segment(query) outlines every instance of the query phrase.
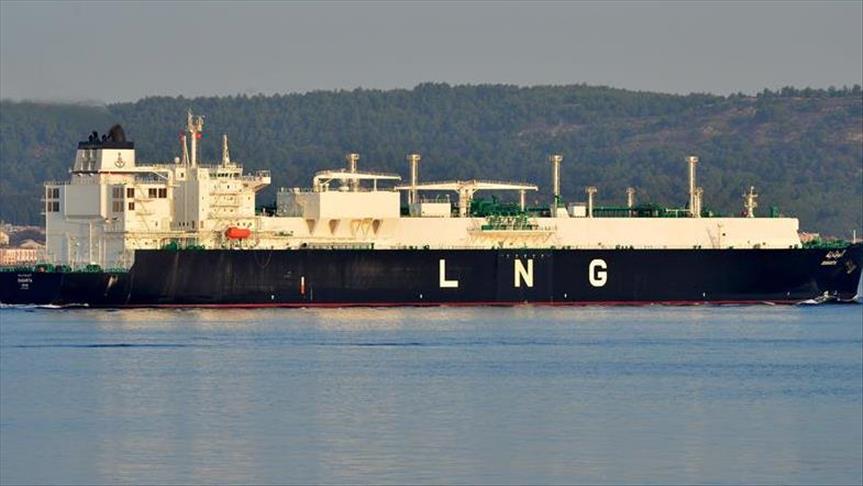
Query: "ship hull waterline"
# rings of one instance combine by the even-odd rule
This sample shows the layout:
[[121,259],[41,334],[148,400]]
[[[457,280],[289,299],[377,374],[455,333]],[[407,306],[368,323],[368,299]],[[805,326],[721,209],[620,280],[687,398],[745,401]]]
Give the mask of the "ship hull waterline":
[[825,296],[837,301],[849,301],[857,297],[863,263],[863,245],[857,244],[843,249],[678,249],[670,250],[622,249],[568,250],[562,249],[406,250],[311,249],[287,250],[136,250],[134,264],[128,271],[74,272],[0,271],[0,302],[7,304],[107,307],[247,307],[510,305],[527,304],[554,305],[793,303]]

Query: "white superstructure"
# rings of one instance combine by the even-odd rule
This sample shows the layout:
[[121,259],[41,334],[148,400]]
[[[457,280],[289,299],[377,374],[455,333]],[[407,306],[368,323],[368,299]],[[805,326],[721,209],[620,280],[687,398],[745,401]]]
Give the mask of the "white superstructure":
[[[95,131],[88,141],[79,144],[70,180],[66,182],[50,182],[45,184],[44,207],[46,222],[46,255],[49,262],[76,267],[91,264],[107,267],[129,267],[136,248],[160,248],[167,243],[222,245],[224,227],[252,228],[256,224],[255,193],[271,183],[268,170],[246,175],[241,166],[230,161],[225,140],[223,162],[215,165],[198,165],[196,147],[203,121],[190,115],[181,150],[183,155],[171,163],[144,165],[136,163],[134,144],[126,141],[121,128],[113,127],[110,135],[99,138]],[[191,155],[186,140],[191,140]]]
[[[100,139],[94,131],[89,140],[79,144],[70,181],[45,184],[46,248],[48,262],[78,267],[93,264],[105,268],[130,267],[136,249],[157,249],[168,245],[247,249],[350,248],[570,248],[574,249],[617,248],[786,248],[799,246],[798,221],[793,218],[754,218],[754,195],[748,203],[746,218],[701,217],[703,192],[696,185],[694,168],[698,158],[690,157],[689,207],[683,217],[594,217],[594,186],[587,189],[588,204],[563,204],[557,189],[546,217],[523,215],[519,217],[472,217],[470,210],[475,191],[502,190],[518,192],[520,209],[525,210],[525,192],[539,189],[533,184],[473,180],[419,183],[418,175],[419,154],[408,155],[411,172],[410,183],[401,185],[399,175],[358,170],[358,154],[348,154],[346,168],[317,172],[310,188],[283,188],[277,192],[276,214],[255,213],[255,194],[272,182],[268,170],[249,174],[229,157],[227,136],[222,136],[222,161],[208,166],[199,162],[199,144],[204,120],[189,113],[178,156],[173,162],[147,165],[137,163],[133,143],[127,142],[119,125]],[[559,188],[561,156],[552,156],[554,186]],[[402,192],[408,202],[406,212],[402,212]],[[629,207],[635,192],[631,189]]]

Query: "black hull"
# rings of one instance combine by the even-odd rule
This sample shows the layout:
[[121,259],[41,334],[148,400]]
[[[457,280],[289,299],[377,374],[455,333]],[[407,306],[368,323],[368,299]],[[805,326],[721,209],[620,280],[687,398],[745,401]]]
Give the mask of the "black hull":
[[732,250],[386,250],[137,250],[134,265],[128,272],[110,273],[0,272],[0,303],[9,304],[64,305],[84,304],[95,307],[216,306],[256,307],[271,306],[421,305],[600,304],[681,303],[793,303],[827,294],[838,300],[850,300],[857,294],[863,263],[863,244],[843,249]]

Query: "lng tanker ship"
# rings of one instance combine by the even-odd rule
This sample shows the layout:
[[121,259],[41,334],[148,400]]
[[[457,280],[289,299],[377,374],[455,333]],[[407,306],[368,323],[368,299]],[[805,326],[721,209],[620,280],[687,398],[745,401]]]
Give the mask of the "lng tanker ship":
[[[408,155],[410,175],[406,184],[395,174],[359,170],[357,154],[347,154],[345,167],[315,173],[311,187],[280,188],[272,211],[256,211],[256,193],[271,183],[269,171],[247,172],[230,157],[227,137],[223,135],[221,162],[200,164],[199,146],[204,119],[188,114],[178,156],[173,161],[149,165],[137,163],[134,145],[117,125],[100,138],[96,131],[79,144],[69,181],[44,184],[46,247],[41,264],[0,270],[0,303],[9,304],[86,305],[100,307],[170,306],[328,306],[369,305],[663,303],[793,303],[809,299],[846,301],[859,297],[863,246],[854,242],[802,243],[797,219],[778,216],[756,217],[757,195],[752,188],[744,196],[743,217],[719,217],[703,207],[703,191],[696,182],[697,156],[687,157],[689,200],[681,209],[635,203],[635,189],[627,190],[627,206],[605,207],[594,205],[597,187],[586,187],[584,202],[565,202],[560,193],[561,155],[550,155],[553,199],[543,208],[527,207],[527,194],[539,188],[532,184],[485,180],[419,181],[420,154]],[[474,197],[478,191],[511,191],[512,204]]]

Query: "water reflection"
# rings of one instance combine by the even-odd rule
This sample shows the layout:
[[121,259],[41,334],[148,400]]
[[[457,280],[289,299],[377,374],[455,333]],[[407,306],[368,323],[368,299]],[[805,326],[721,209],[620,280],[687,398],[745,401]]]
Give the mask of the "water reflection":
[[[410,327],[419,320],[425,325],[445,325],[449,327],[466,323],[471,325],[478,324],[477,315],[483,316],[479,324],[494,323],[499,317],[514,318],[529,323],[540,317],[549,324],[567,325],[575,323],[600,326],[606,320],[664,324],[670,322],[693,324],[728,323],[721,316],[733,316],[737,323],[759,323],[770,322],[780,325],[802,323],[817,310],[809,308],[782,307],[692,306],[678,307],[656,306],[590,307],[552,307],[527,305],[525,306],[481,308],[469,307],[400,307],[301,308],[237,309],[212,309],[200,308],[178,309],[77,310],[43,310],[46,314],[63,315],[62,320],[78,320],[111,327],[119,326],[131,329],[145,329],[177,325],[192,325],[204,328],[241,325],[252,326],[257,324],[278,322],[290,325],[313,326],[325,329],[396,329]],[[740,309],[754,309],[759,312],[740,312]]]
[[44,483],[617,483],[768,482],[859,483],[863,475],[863,329],[859,308],[572,308],[517,307],[513,308],[177,310],[2,312],[0,337],[0,483]]

